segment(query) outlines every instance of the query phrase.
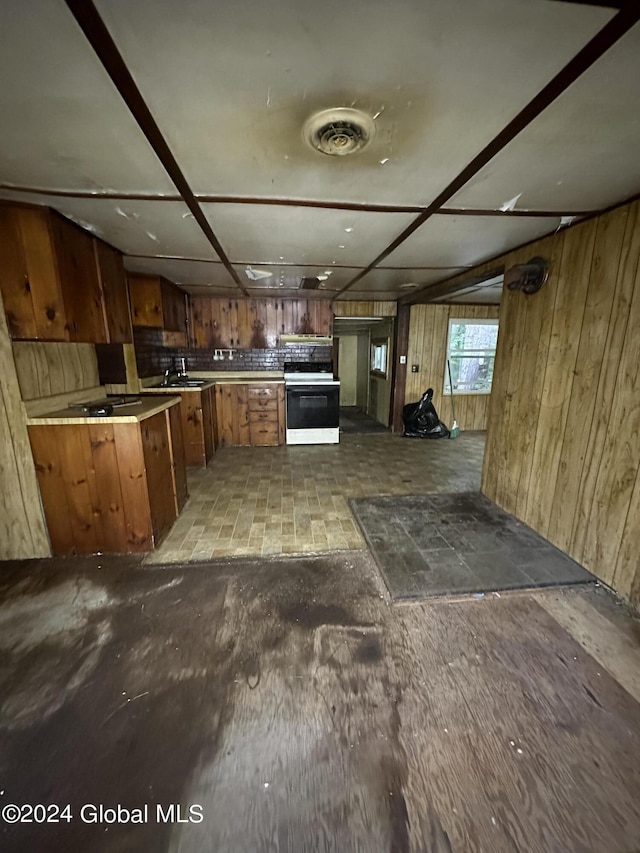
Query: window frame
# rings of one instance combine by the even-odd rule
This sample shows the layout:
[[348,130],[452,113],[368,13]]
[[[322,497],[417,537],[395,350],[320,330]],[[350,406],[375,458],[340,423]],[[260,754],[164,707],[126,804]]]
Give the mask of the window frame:
[[[491,379],[491,385],[489,389],[462,390],[449,388],[448,361],[454,358],[464,358],[464,350],[456,350],[452,352],[451,347],[452,328],[456,325],[487,325],[499,328],[499,318],[489,318],[451,317],[448,321],[448,329],[444,373],[443,396],[462,396],[466,395],[481,396],[486,396],[491,394],[493,382],[493,373]],[[480,357],[492,358],[495,366],[495,360],[497,348],[497,337],[496,340],[496,349],[469,349],[469,358]]]
[[[382,338],[372,338],[370,344],[370,376],[384,379],[388,379],[389,371],[389,336]],[[374,366],[376,362],[376,350],[384,348],[384,370],[380,369]]]

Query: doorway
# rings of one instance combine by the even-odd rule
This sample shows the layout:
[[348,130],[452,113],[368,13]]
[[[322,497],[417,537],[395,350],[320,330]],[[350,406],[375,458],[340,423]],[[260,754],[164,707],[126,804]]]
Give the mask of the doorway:
[[390,421],[391,379],[391,368],[393,357],[394,317],[336,317],[334,321],[334,363],[340,383],[341,430],[347,432],[374,432],[388,429]]

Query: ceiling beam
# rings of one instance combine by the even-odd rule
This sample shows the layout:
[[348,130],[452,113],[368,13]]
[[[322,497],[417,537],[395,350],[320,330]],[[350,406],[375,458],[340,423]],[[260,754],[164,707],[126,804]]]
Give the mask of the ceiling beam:
[[[421,213],[427,209],[427,205],[401,205],[317,200],[297,198],[257,197],[207,194],[194,194],[195,199],[200,203],[295,207],[363,212],[396,213]],[[78,199],[116,200],[123,201],[143,201],[183,203],[183,198],[177,194],[131,193],[109,190],[62,190],[18,185],[0,182],[0,189],[18,193]],[[510,210],[442,207],[436,215],[475,216],[549,218],[559,218],[563,216],[584,217],[601,214],[602,210],[530,210],[522,209]]]
[[551,2],[567,2],[579,5],[602,7],[620,9],[625,5],[626,0],[548,0]]
[[504,265],[493,268],[486,272],[467,277],[459,281],[452,285],[450,282],[456,279],[450,279],[421,289],[419,297],[415,293],[402,299],[400,303],[408,305],[430,303],[448,295],[452,295],[483,283],[504,274]]
[[551,80],[475,157],[404,231],[383,250],[373,261],[338,292],[343,293],[351,288],[403,243],[430,218],[436,213],[472,178],[566,90],[640,20],[640,1],[628,0],[625,5]]
[[158,126],[107,28],[91,0],[65,0],[66,4],[94,50],[167,173],[207,239],[240,290],[246,297],[247,291],[216,236]]

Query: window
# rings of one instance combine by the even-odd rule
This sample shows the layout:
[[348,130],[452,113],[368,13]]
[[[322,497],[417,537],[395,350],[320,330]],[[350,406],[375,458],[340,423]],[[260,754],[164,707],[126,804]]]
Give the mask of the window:
[[371,360],[370,367],[371,373],[379,377],[387,378],[388,343],[388,339],[382,340],[372,340],[371,345]]
[[[488,394],[491,390],[498,330],[498,320],[478,320],[450,319],[447,352],[447,357],[450,363],[453,394]],[[447,365],[445,364],[444,394],[451,394]]]

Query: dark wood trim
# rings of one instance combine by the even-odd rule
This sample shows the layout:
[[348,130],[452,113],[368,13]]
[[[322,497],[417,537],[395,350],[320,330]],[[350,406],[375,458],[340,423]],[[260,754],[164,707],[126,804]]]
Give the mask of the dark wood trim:
[[552,103],[640,20],[640,2],[629,2],[568,62],[536,96],[528,102],[525,106],[445,188],[416,219],[363,270],[342,288],[341,293],[348,290],[404,242],[466,184],[474,176]]
[[[254,261],[232,261],[239,266],[305,268],[318,269],[319,267],[335,269],[350,269],[357,270],[362,268],[354,265],[331,264],[329,268],[322,264],[317,264],[286,262],[260,262]],[[187,256],[169,255],[127,254],[126,257],[153,260],[174,260],[213,264],[218,265],[222,262],[204,258],[200,258]],[[389,271],[418,270],[457,270],[462,271],[466,268],[471,269],[478,264],[458,266],[424,266],[420,267],[410,266],[382,266],[378,269]]]
[[[485,273],[473,275],[457,283],[452,286],[449,282],[454,279],[449,279],[426,287],[422,289],[420,298],[407,298],[402,300],[402,304],[427,304],[448,295],[453,295],[472,286],[477,285],[496,277],[504,273],[504,265],[493,268]],[[411,295],[415,296],[415,292]]]
[[405,392],[407,369],[407,362],[400,364],[400,356],[408,357],[408,352],[410,317],[410,305],[398,304],[398,310],[396,320],[396,336],[394,348],[394,357],[391,381],[392,394],[391,403],[391,427],[393,433],[402,433],[403,429],[402,412],[405,402]]
[[625,0],[550,0],[550,2],[567,2],[579,5],[591,6],[620,9],[625,5]]
[[136,193],[108,190],[63,190],[59,189],[17,185],[9,183],[0,183],[0,189],[18,193],[68,198],[108,200],[119,200],[162,201],[183,203],[182,197],[178,194]]
[[78,23],[160,161],[209,242],[242,293],[246,295],[246,290],[204,214],[147,105],[107,28],[91,0],[64,0]]
[[[290,198],[255,197],[224,195],[193,194],[198,203],[206,203],[293,207],[339,210],[350,210],[356,212],[408,213],[420,213],[428,209],[426,205],[392,205]],[[27,194],[83,199],[166,202],[183,203],[182,196],[150,193],[129,193],[113,191],[64,190],[20,186],[0,183],[0,189]],[[601,210],[560,211],[544,210],[506,210],[442,207],[433,215],[476,216],[506,218],[558,218],[562,216],[584,217],[602,214]]]

